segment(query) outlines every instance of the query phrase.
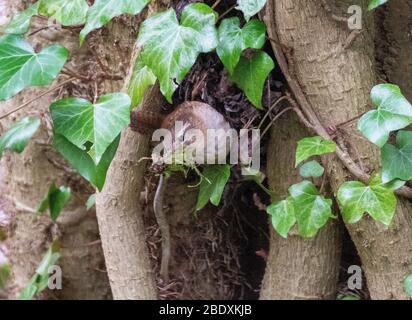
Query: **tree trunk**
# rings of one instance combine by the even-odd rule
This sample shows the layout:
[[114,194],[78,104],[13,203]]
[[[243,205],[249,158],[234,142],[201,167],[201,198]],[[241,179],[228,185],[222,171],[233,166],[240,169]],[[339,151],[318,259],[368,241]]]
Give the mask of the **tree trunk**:
[[[97,209],[97,215],[107,268],[114,299],[155,299],[157,295],[155,283],[146,245],[146,237],[142,211],[139,204],[139,196],[144,184],[144,175],[147,161],[139,161],[149,155],[150,136],[137,134],[129,129],[125,129],[122,134],[118,150],[108,171],[106,183],[102,192],[98,194],[96,201]],[[146,96],[148,100],[156,101],[159,95],[157,86]]]
[[[350,32],[346,24],[333,19],[331,13],[324,9],[319,1],[309,0],[271,0],[267,10],[274,18],[270,33],[277,32],[281,43],[292,52],[289,63],[292,72],[299,82],[308,100],[325,127],[333,127],[369,110],[369,94],[372,87],[376,82],[373,39],[374,33],[372,19],[363,17],[364,30],[353,42],[348,41]],[[412,222],[411,209],[408,202],[401,199],[392,225],[388,228],[368,217],[356,224],[347,227],[359,253],[367,279],[370,293],[373,299],[402,299],[407,297],[403,290],[402,282],[406,276],[412,272]],[[366,169],[379,168],[379,154],[375,147],[359,135],[355,122],[339,131],[353,158],[357,159]],[[341,183],[348,179],[349,175],[338,160],[334,157],[327,157],[327,170],[330,177],[332,187],[335,193]],[[366,13],[366,1],[342,1],[331,1],[333,12],[344,16],[349,6],[355,4],[360,5]]]
[[[150,136],[136,133],[127,128],[122,133],[118,149],[107,174],[107,178],[103,191],[96,197],[97,216],[108,273],[114,299],[155,299],[157,294],[154,274],[151,267],[146,242],[145,228],[143,222],[143,211],[139,203],[139,197],[144,185],[144,177],[147,161],[141,160],[149,155]],[[154,112],[158,111],[163,102],[158,85],[147,92],[139,108]],[[130,61],[128,75],[124,85],[124,90],[127,90],[134,63],[140,49],[135,48]],[[151,2],[148,12],[155,12],[166,5],[158,0]]]
[[381,28],[376,40],[376,45],[378,49],[377,56],[377,60],[381,64],[383,71],[389,82],[394,83],[400,86],[402,91],[409,100],[412,100],[412,83],[411,79],[412,67],[412,63],[411,59],[412,53],[412,32],[411,27],[412,7],[412,3],[408,1],[391,1],[387,3],[387,8],[383,8],[379,11],[378,16],[377,23]]
[[[330,221],[319,233],[314,239],[305,239],[292,232],[286,240],[277,234],[270,225],[271,233],[270,248],[265,275],[263,280],[260,299],[332,299],[336,298],[340,259],[341,239],[338,221]],[[294,166],[297,141],[309,135],[308,131],[304,129],[295,115],[281,117],[273,126],[268,150],[267,175],[271,189],[282,195],[286,195],[290,186],[301,180],[297,170]]]

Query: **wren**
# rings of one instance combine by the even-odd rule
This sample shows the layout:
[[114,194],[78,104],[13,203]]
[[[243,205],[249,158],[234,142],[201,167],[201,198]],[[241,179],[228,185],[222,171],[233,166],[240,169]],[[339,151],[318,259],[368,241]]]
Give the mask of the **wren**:
[[186,101],[178,106],[174,111],[167,115],[148,111],[137,110],[132,112],[131,119],[131,129],[142,134],[152,134],[154,130],[161,128],[173,130],[174,126],[177,121],[182,121],[188,129],[199,129],[206,134],[206,129],[222,129],[229,130],[230,126],[221,114],[208,104],[196,101]]
[[189,162],[193,163],[202,164],[206,163],[211,164],[216,163],[220,160],[225,159],[229,151],[228,138],[230,138],[231,128],[229,124],[221,114],[209,105],[205,103],[194,101],[188,101],[181,104],[171,113],[165,116],[151,112],[143,111],[134,111],[132,114],[131,129],[142,134],[151,134],[157,129],[165,129],[171,133],[171,140],[170,148],[163,146],[167,154],[174,156],[178,155],[193,156]]

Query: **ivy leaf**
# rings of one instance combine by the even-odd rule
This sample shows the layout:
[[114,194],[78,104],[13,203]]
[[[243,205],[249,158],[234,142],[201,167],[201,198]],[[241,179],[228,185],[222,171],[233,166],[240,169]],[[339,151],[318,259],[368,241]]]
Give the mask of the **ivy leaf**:
[[144,21],[141,25],[137,44],[143,47],[140,58],[145,65],[152,70],[153,74],[159,79],[161,91],[168,101],[172,103],[172,97],[173,93],[195,62],[199,54],[203,52],[208,52],[214,49],[217,45],[217,32],[215,28],[216,18],[216,13],[208,6],[202,3],[194,3],[186,6],[182,12],[180,25],[174,10],[170,9],[164,12],[156,14]]
[[373,143],[381,147],[387,142],[390,132],[404,128],[412,123],[412,106],[402,94],[400,89],[398,86],[391,84],[382,84],[374,87],[371,92],[371,98],[374,105],[379,109],[370,111],[361,117],[358,123],[358,128],[366,138],[368,138]]
[[29,86],[42,86],[49,85],[56,77],[64,65],[68,57],[68,50],[60,45],[53,45],[44,49],[39,53],[35,53],[31,46],[19,36],[13,35],[0,36],[0,100],[5,100],[10,98]]
[[210,201],[213,205],[218,206],[220,202],[225,186],[229,179],[230,175],[230,165],[210,165],[205,167],[202,173],[203,177],[200,186],[199,194],[196,207],[197,210],[201,210]]
[[397,135],[396,145],[388,144],[384,145],[382,149],[382,182],[388,182],[395,179],[399,179],[407,181],[412,179],[412,132],[408,131],[399,131]]
[[40,118],[36,117],[25,117],[17,123],[0,137],[0,159],[5,149],[9,149],[14,151],[20,153],[24,150],[27,145],[29,141],[39,128],[40,124]]
[[101,191],[104,185],[108,168],[115,155],[118,145],[120,136],[113,141],[107,149],[98,165],[96,165],[88,153],[84,150],[77,147],[63,136],[55,133],[54,138],[54,146],[56,149],[70,164],[74,168],[87,180],[93,185]]
[[293,198],[290,197],[282,201],[271,204],[267,209],[267,213],[272,216],[272,224],[274,228],[282,237],[286,238],[291,228],[295,225],[296,221],[294,202]]
[[254,106],[259,109],[262,109],[262,94],[265,82],[266,79],[275,66],[273,61],[269,55],[262,51],[253,52],[251,58],[241,57],[238,64],[235,69],[231,79],[238,87],[244,91],[247,97]]
[[31,300],[36,295],[43,291],[48,287],[49,273],[49,268],[56,264],[60,257],[60,244],[56,239],[52,244],[37,268],[35,273],[28,283],[24,289],[20,292],[19,299],[24,300]]
[[219,40],[217,48],[217,54],[230,74],[233,74],[234,70],[238,63],[243,51],[248,48],[261,49],[265,42],[266,27],[264,23],[256,19],[249,21],[242,29],[240,26],[240,21],[238,17],[231,17],[233,18],[224,19],[221,23],[218,30],[218,36]]
[[88,199],[86,203],[86,209],[89,210],[94,206],[95,206],[96,202],[96,195],[95,193],[91,195]]
[[40,2],[36,2],[35,4],[31,5],[26,9],[16,14],[13,18],[7,25],[0,27],[0,32],[8,34],[25,34],[29,29],[32,17],[38,14],[38,10]]
[[198,39],[201,53],[205,53],[209,52],[213,50],[217,47],[218,41],[216,26],[215,25],[217,21],[218,15],[211,7],[203,3],[194,3],[186,6],[183,11],[180,19],[181,27],[188,28],[194,30]]
[[411,298],[412,298],[412,275],[409,275],[404,281],[404,290],[407,295]]
[[116,138],[124,127],[130,123],[130,100],[129,96],[123,93],[114,93],[102,96],[95,105],[85,99],[70,97],[55,102],[50,106],[54,127],[55,133],[65,136],[68,140],[79,148],[85,150],[87,142],[93,144],[89,152],[95,163],[99,163],[104,153],[109,146]]
[[39,13],[41,15],[52,17],[64,26],[70,26],[75,25],[84,24],[86,20],[86,15],[88,11],[89,7],[85,0],[40,0]]
[[38,209],[38,213],[43,213],[49,209],[50,211],[50,215],[51,219],[55,222],[63,209],[69,201],[71,197],[71,189],[67,187],[62,186],[58,189],[54,183],[50,187],[48,193],[41,203]]
[[93,6],[88,10],[86,19],[86,23],[84,27],[80,33],[80,44],[82,44],[89,33],[94,30],[100,28],[105,25],[109,22],[115,17],[125,14],[135,15],[141,12],[144,8],[151,0],[95,0]]
[[350,181],[342,184],[339,189],[337,194],[337,198],[341,207],[343,219],[348,223],[356,223],[363,217],[364,213],[367,213],[374,219],[381,222],[389,227],[395,213],[397,203],[397,199],[393,191],[400,187],[402,183],[396,181],[389,183],[382,183],[380,176],[376,176],[371,178],[368,186],[358,181]]
[[144,96],[145,90],[156,83],[156,77],[150,69],[150,68],[145,65],[138,57],[134,67],[128,90],[128,93],[131,98],[131,106],[134,107],[140,104]]
[[247,22],[252,16],[253,16],[259,12],[264,6],[266,4],[266,0],[239,0],[237,1],[238,5],[239,6],[235,8],[241,11],[242,11]]
[[319,136],[310,137],[301,139],[298,143],[295,159],[296,157],[296,161],[295,165],[298,166],[301,162],[306,160],[312,156],[321,155],[334,152],[336,151],[336,145],[334,141],[330,140],[324,140]]
[[321,165],[316,161],[311,161],[302,165],[299,170],[301,176],[305,178],[314,177],[321,177],[324,173],[324,169],[322,165]]
[[293,185],[288,189],[294,201],[295,209],[295,214],[298,225],[298,229],[300,236],[308,238],[313,237],[317,234],[318,230],[324,226],[331,217],[334,217],[331,210],[332,200],[327,199],[320,195],[314,184],[309,181],[303,181],[303,182]]
[[369,0],[368,9],[369,11],[373,10],[378,7],[386,3],[389,0]]

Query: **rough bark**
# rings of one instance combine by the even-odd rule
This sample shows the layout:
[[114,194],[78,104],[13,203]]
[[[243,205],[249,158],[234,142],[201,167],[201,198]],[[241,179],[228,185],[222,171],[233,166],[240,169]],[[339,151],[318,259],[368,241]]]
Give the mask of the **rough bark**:
[[[50,145],[51,134],[48,107],[56,96],[50,95],[38,100],[30,107],[1,121],[0,131],[6,130],[15,120],[27,115],[40,115],[42,119],[42,127],[21,155],[8,152],[1,161],[3,175],[0,181],[1,194],[9,203],[11,222],[10,236],[8,240],[9,256],[13,266],[13,292],[11,299],[24,286],[32,275],[53,238],[59,237],[62,247],[62,257],[59,262],[63,276],[63,290],[46,293],[44,297],[66,299],[103,299],[110,298],[110,289],[104,265],[103,255],[99,241],[98,229],[94,210],[87,211],[85,205],[88,195],[92,192],[83,179],[73,172],[52,149]],[[54,226],[49,217],[36,215],[35,211],[53,181],[60,185],[66,185],[72,187],[72,198]],[[78,38],[69,32],[61,30],[45,30],[29,40],[38,48],[48,45],[52,41],[60,42],[70,50],[72,55],[71,65],[79,63],[87,53],[87,49],[78,49]],[[45,90],[44,88],[30,88],[8,101],[0,103],[0,110],[2,114],[35,97]],[[5,6],[7,10],[1,12],[0,16],[4,14],[10,18],[17,8],[22,10],[21,1],[2,1],[0,4]]]
[[[266,270],[260,295],[260,299],[332,299],[336,297],[340,258],[341,240],[338,221],[330,221],[318,234],[314,239],[304,239],[292,231],[287,239],[282,238],[272,228],[269,253]],[[282,195],[287,195],[288,189],[291,185],[302,180],[294,166],[297,141],[310,135],[298,120],[296,114],[281,117],[275,124],[272,129],[268,150],[267,173],[269,184],[271,189]]]
[[412,3],[408,1],[389,1],[386,8],[382,9],[378,14],[378,19],[377,24],[383,27],[380,31],[381,34],[377,35],[376,44],[378,49],[377,56],[378,61],[382,64],[382,68],[389,82],[394,83],[399,85],[408,99],[412,101],[412,82],[410,76],[412,72],[412,26],[411,22],[412,12]]
[[[333,127],[369,110],[369,93],[376,80],[374,60],[373,23],[369,17],[363,19],[364,30],[352,43],[348,43],[349,31],[346,24],[333,19],[330,12],[324,9],[319,1],[309,0],[279,0],[270,2],[266,13],[273,16],[273,23],[270,32],[277,32],[281,42],[291,53],[289,65],[299,82],[310,103],[325,127]],[[401,199],[392,225],[388,228],[368,217],[356,224],[347,227],[359,253],[367,279],[372,299],[402,299],[407,297],[402,288],[402,281],[412,270],[412,222],[411,209],[408,202]],[[366,170],[379,167],[379,155],[375,147],[361,137],[353,123],[338,131],[352,155]],[[327,171],[331,179],[332,188],[336,192],[340,184],[350,177],[341,164],[335,157],[328,157]],[[349,6],[355,4],[361,5],[366,13],[365,1],[341,1],[331,3],[334,13],[344,16]]]
[[[139,161],[149,155],[150,136],[146,136],[135,133],[129,129],[125,129],[122,134],[118,150],[109,169],[106,182],[103,191],[98,194],[96,201],[99,226],[106,261],[106,265],[114,299],[155,299],[157,295],[153,272],[150,263],[146,243],[145,228],[143,222],[142,211],[139,204],[139,196],[144,184],[144,175],[147,161]],[[154,88],[147,96],[148,101],[155,103],[158,99],[159,93],[158,88]],[[149,103],[152,108],[157,105]],[[142,106],[147,104],[143,101]]]

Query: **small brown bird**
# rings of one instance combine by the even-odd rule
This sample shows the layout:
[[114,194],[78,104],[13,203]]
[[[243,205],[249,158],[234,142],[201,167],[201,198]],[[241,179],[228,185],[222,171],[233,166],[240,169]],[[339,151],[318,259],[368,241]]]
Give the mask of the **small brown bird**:
[[176,121],[181,121],[189,124],[188,129],[193,128],[199,129],[203,131],[207,129],[230,129],[230,126],[221,114],[209,105],[205,103],[196,101],[186,101],[178,106],[174,111],[167,115],[148,111],[136,110],[132,112],[131,119],[131,129],[142,134],[152,134],[153,131],[159,128],[163,128],[171,130],[174,128]]
[[[151,135],[155,130],[160,128],[169,130],[172,135],[172,140],[175,149],[177,146],[176,141],[182,143],[185,148],[189,146],[195,150],[204,149],[204,157],[203,159],[206,163],[206,157],[212,152],[215,159],[218,157],[225,158],[229,151],[227,140],[231,127],[221,114],[208,104],[195,101],[186,101],[178,106],[173,112],[165,116],[158,113],[137,110],[132,112],[131,129],[140,133]],[[200,130],[203,140],[193,139],[187,139],[184,142],[185,134],[195,129]],[[215,150],[207,149],[213,142],[215,146]],[[211,133],[216,135],[210,135]]]

